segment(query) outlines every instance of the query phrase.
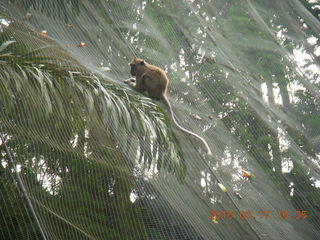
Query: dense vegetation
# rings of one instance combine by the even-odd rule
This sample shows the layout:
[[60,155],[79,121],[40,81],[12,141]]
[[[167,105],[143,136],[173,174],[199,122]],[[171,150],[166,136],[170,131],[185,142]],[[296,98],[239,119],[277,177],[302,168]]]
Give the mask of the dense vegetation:
[[[2,156],[0,167],[0,239],[43,239],[41,228],[49,239],[204,239],[203,232],[194,229],[194,225],[166,199],[157,184],[161,185],[163,175],[167,178],[173,177],[182,188],[196,184],[200,185],[201,172],[209,172],[216,167],[209,161],[192,176],[188,175],[194,170],[188,162],[199,156],[195,144],[183,135],[172,130],[169,119],[159,104],[112,81],[88,70],[82,62],[45,35],[37,33],[27,25],[34,20],[21,16],[14,19],[9,14],[0,12],[0,148]],[[97,15],[101,8],[114,10],[108,14],[95,16],[97,22],[104,20],[110,28],[102,30],[97,37],[97,42],[104,38],[112,39],[109,47],[119,51],[100,50],[98,43],[90,42],[110,61],[109,67],[120,75],[126,58],[132,57],[131,51],[142,51],[144,56],[154,60],[154,64],[163,64],[166,69],[170,69],[170,64],[164,64],[164,59],[183,57],[183,63],[170,74],[172,78],[184,78],[184,72],[188,72],[188,82],[197,89],[189,93],[190,98],[207,104],[212,111],[198,111],[206,125],[216,125],[207,138],[218,154],[230,154],[232,160],[243,158],[249,159],[261,170],[257,177],[265,176],[295,209],[307,210],[311,214],[306,221],[319,231],[320,192],[313,174],[319,174],[320,135],[320,120],[319,73],[314,73],[307,67],[314,65],[319,66],[319,40],[307,45],[300,40],[300,28],[309,37],[315,34],[298,13],[298,9],[293,9],[286,14],[297,15],[298,30],[291,24],[284,26],[287,15],[282,17],[282,8],[269,8],[278,1],[253,0],[255,9],[265,9],[258,15],[240,0],[221,0],[198,9],[194,1],[181,1],[191,9],[180,9],[176,2],[169,0],[153,3],[143,3],[139,11],[145,10],[147,22],[161,35],[159,42],[155,42],[154,34],[144,30],[144,26],[134,26],[142,33],[135,35],[127,25],[117,22],[118,17],[126,17],[134,24],[131,1],[124,1],[121,6],[112,1],[97,1],[95,6]],[[22,9],[38,11],[52,18],[61,18],[65,24],[83,13],[88,14],[90,7],[85,1],[33,1],[23,0],[20,5]],[[303,70],[302,77],[297,74],[297,65],[284,57],[293,53],[298,49],[309,52],[312,57],[299,68]],[[176,93],[182,89],[188,91],[184,82],[172,82],[172,96],[178,96],[185,107],[184,112],[194,103]],[[210,197],[216,196],[213,192],[214,184],[208,181],[202,192],[193,191],[210,207]],[[240,237],[251,234],[244,223],[231,225]],[[218,20],[212,25],[204,23],[205,16],[215,16]],[[318,12],[314,8],[314,3],[301,1],[317,17]],[[183,22],[183,18],[189,10],[194,22]],[[153,171],[155,184],[151,184],[146,171]],[[28,204],[28,199],[33,203],[36,216]],[[261,28],[263,21],[269,23],[269,28]],[[228,39],[228,46],[217,37]],[[176,15],[168,14],[167,5]],[[132,40],[136,44],[135,49],[128,43]],[[87,39],[88,43],[92,40],[88,32]],[[300,86],[297,90],[291,91],[294,86]],[[170,39],[171,45],[167,45],[166,39]],[[191,35],[198,30],[198,36]]]

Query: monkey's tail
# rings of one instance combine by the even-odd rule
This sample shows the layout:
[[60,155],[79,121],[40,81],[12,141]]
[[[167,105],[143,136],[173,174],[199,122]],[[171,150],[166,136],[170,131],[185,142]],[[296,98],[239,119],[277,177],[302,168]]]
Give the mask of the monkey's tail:
[[193,136],[197,138],[205,145],[207,152],[208,155],[212,155],[212,153],[207,143],[203,138],[196,134],[186,129],[179,124],[176,119],[173,111],[172,108],[171,104],[166,95],[165,96],[164,94],[163,99],[165,103],[169,109],[172,119],[174,123],[180,130]]

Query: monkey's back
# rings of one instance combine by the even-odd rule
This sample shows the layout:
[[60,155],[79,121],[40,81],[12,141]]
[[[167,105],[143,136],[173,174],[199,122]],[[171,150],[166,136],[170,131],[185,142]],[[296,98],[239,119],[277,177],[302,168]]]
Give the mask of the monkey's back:
[[164,96],[162,95],[166,95],[167,89],[169,82],[169,80],[164,70],[156,66],[146,63],[145,67],[146,67],[148,75],[151,79],[151,83],[149,86],[148,92],[151,97],[156,99],[160,99]]

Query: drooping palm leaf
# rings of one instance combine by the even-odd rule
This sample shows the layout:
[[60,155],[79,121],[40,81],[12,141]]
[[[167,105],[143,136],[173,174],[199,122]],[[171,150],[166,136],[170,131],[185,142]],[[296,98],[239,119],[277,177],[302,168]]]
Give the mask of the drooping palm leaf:
[[[319,239],[319,107],[319,21],[300,2],[312,8],[317,4],[301,0],[242,0],[178,0],[145,1],[131,0],[114,1],[110,0],[81,1],[2,0],[6,14],[0,14],[1,42],[16,41],[4,48],[1,63],[1,108],[2,138],[14,158],[16,170],[10,162],[4,144],[0,144],[3,157],[0,167],[1,178],[0,209],[4,219],[0,233],[5,239],[21,239],[19,234],[27,232],[34,240],[42,228],[50,238],[59,239],[277,239],[285,237],[292,239]],[[132,57],[139,57],[166,70],[170,79],[169,96],[177,116],[182,125],[204,137],[213,151],[213,157],[203,157],[200,142],[177,131],[168,131],[169,121],[158,104],[143,96],[123,87],[122,79],[129,77],[128,63]],[[12,172],[20,176],[27,190],[27,194],[21,194],[21,188],[16,188],[17,176],[10,180]],[[179,156],[180,146],[170,147],[177,137],[181,146],[183,162]],[[25,199],[18,196],[28,196],[35,211],[33,215]],[[15,222],[21,223],[21,231],[14,229]],[[84,42],[86,46],[78,48],[80,42]],[[41,221],[37,226],[34,215]]]

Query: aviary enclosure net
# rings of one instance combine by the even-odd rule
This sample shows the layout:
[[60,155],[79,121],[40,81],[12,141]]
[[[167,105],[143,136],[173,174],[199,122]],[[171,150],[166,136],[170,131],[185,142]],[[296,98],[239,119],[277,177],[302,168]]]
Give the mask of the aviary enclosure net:
[[[319,239],[320,235],[320,45],[320,23],[317,17],[318,1],[290,0],[120,0],[0,0],[0,145],[1,153],[0,176],[0,239],[120,239],[198,239]],[[164,69],[170,78],[168,95],[180,124],[203,137],[211,148],[212,156],[207,155],[204,146],[195,138],[179,131],[173,124],[165,105],[129,88],[123,81],[131,76],[129,63],[136,56]]]

